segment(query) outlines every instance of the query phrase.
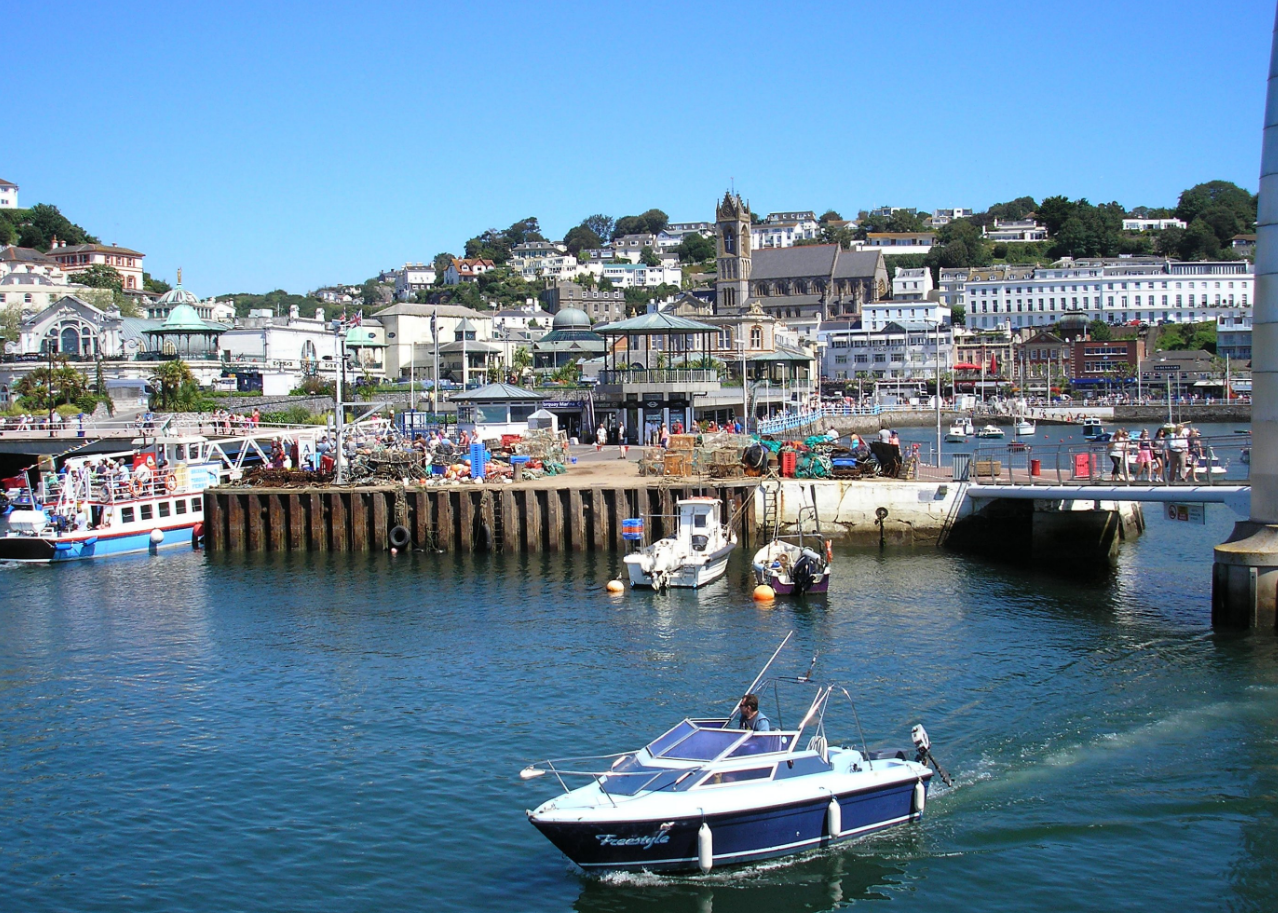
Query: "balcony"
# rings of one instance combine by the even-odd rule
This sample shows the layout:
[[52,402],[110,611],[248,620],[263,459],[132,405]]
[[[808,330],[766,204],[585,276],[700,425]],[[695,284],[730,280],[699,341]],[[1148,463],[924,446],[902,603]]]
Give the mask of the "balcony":
[[720,372],[714,369],[621,369],[601,371],[599,376],[601,385],[663,385],[716,384],[720,383]]

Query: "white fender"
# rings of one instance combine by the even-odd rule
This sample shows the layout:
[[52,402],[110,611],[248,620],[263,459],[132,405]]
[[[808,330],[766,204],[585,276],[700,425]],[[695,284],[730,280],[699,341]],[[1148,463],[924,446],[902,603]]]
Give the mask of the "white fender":
[[837,796],[832,796],[827,809],[827,828],[830,840],[832,841],[838,838],[842,832],[841,821],[841,808],[838,801]]
[[165,534],[161,529],[157,528],[151,531],[149,538],[151,543],[157,545],[161,544],[164,540]]
[[923,813],[926,801],[926,787],[921,779],[916,782],[914,789],[914,812],[920,815]]
[[702,822],[698,834],[698,857],[699,867],[702,873],[709,873],[713,866],[713,839],[711,830],[706,822]]

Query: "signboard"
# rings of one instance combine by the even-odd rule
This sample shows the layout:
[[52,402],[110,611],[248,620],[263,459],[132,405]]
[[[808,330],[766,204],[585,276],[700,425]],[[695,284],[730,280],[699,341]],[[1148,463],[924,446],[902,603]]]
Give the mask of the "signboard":
[[580,409],[584,407],[586,401],[580,400],[547,400],[540,403],[541,407],[549,409]]
[[1168,520],[1192,523],[1205,526],[1205,512],[1206,505],[1202,503],[1190,503],[1168,502],[1166,506],[1166,516]]

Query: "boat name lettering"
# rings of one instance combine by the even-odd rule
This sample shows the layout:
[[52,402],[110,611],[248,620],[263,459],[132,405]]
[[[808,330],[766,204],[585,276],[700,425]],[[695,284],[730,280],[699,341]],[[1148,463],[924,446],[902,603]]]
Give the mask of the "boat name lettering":
[[638,846],[648,850],[653,846],[669,843],[670,836],[667,830],[663,829],[652,835],[636,837],[619,837],[614,834],[597,834],[596,837],[599,841],[601,846]]

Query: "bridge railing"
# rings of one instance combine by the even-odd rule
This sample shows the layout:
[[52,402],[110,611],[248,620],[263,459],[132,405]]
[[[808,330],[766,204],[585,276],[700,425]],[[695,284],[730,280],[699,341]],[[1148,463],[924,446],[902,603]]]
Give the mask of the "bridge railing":
[[1237,484],[1249,480],[1251,434],[1199,436],[1184,447],[1151,443],[1151,447],[1143,451],[1138,440],[1060,444],[1046,444],[1018,441],[978,446],[969,452],[954,454],[956,475],[969,460],[968,477],[983,484],[1016,484],[1193,485]]

